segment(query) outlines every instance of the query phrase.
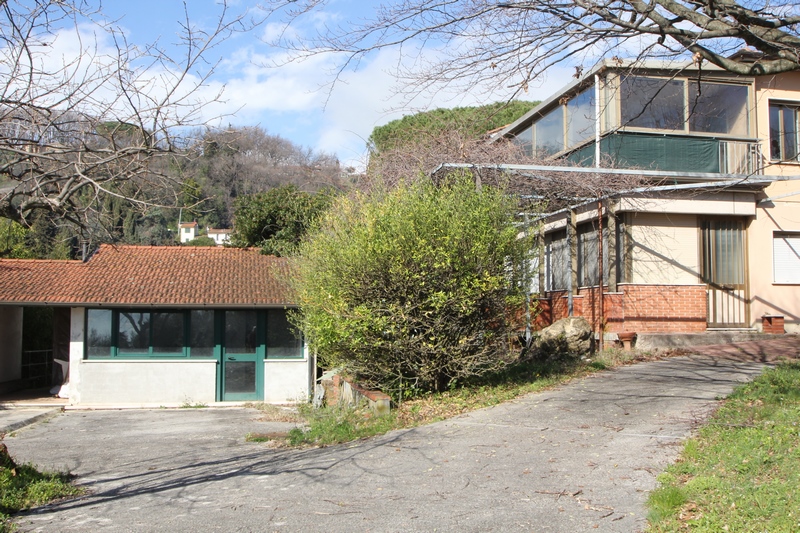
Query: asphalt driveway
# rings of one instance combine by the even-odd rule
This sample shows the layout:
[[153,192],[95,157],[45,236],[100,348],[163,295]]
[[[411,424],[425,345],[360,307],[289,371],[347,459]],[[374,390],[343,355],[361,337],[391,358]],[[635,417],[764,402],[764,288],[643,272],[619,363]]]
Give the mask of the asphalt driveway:
[[639,364],[577,380],[562,387],[442,422],[345,445],[309,450],[271,449],[262,444],[244,442],[247,432],[264,433],[281,428],[258,420],[259,412],[246,409],[200,409],[133,411],[69,411],[20,431],[5,441],[16,459],[72,471],[90,491],[89,495],[43,508],[17,518],[22,531],[371,531],[375,532],[426,531],[637,531],[646,524],[644,503],[658,473],[677,456],[680,443],[735,385],[753,378],[780,350],[797,352],[797,338],[784,338],[772,348],[762,343],[753,349],[703,350],[707,354]]

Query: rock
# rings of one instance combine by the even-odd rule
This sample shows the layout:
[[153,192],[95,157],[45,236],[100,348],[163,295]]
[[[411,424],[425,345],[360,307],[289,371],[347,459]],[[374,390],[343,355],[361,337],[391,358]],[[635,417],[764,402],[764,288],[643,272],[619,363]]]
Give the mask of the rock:
[[593,344],[593,333],[590,323],[583,317],[567,317],[556,322],[550,326],[540,331],[532,346],[535,358],[543,360],[567,357],[578,357],[591,353]]

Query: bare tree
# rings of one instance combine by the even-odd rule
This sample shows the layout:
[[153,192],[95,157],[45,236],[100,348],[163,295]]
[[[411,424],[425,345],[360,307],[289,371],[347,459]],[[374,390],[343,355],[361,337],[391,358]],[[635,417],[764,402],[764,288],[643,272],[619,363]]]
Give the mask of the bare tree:
[[[166,47],[157,42],[143,45],[130,44],[121,30],[100,11],[99,2],[84,0],[36,1],[0,0],[0,216],[24,223],[33,210],[45,209],[79,224],[103,203],[96,201],[105,196],[124,197],[136,204],[173,203],[175,187],[163,170],[167,166],[151,164],[160,157],[174,155],[190,125],[199,123],[203,107],[220,95],[202,96],[216,64],[208,58],[212,49],[232,33],[248,30],[259,23],[247,14],[231,14],[225,1],[221,4],[216,22],[209,28],[198,27],[190,20],[187,6],[176,40]],[[74,56],[63,52],[67,43],[77,48]]]
[[[386,0],[376,6],[374,16],[335,26],[325,25],[316,35],[295,38],[296,32],[287,32],[274,42],[294,51],[294,59],[320,53],[340,53],[339,73],[357,66],[369,53],[382,48],[400,47],[404,53],[416,56],[423,47],[433,52],[414,62],[413,70],[399,73],[412,77],[408,89],[413,92],[446,84],[469,87],[487,84],[494,87],[512,87],[524,92],[531,82],[553,65],[575,66],[578,77],[584,65],[605,56],[665,57],[692,56],[738,74],[775,74],[800,68],[800,36],[796,27],[800,21],[800,7],[792,0],[763,1],[753,0],[547,0],[486,2],[477,0]],[[305,17],[325,8],[330,2],[326,0],[263,0],[264,7],[281,14],[291,23],[300,25]],[[732,54],[745,46],[756,54]]]

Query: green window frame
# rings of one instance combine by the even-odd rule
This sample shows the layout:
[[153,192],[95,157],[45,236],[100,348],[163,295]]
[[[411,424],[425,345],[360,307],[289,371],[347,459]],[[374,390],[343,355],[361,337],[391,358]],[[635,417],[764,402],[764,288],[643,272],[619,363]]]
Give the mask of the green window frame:
[[[84,359],[217,359],[224,341],[223,323],[226,310],[194,309],[190,310],[129,308],[109,309],[87,308],[84,314]],[[256,346],[250,347],[264,359],[303,359],[305,355],[304,338],[296,333],[289,323],[286,309],[256,310],[257,337]]]
[[[154,359],[199,358],[212,359],[216,357],[215,347],[218,343],[214,331],[213,311],[205,311],[212,313],[211,328],[212,333],[210,341],[204,336],[205,343],[213,342],[213,346],[204,346],[199,354],[193,352],[198,344],[192,333],[192,316],[197,310],[155,309],[104,309],[88,308],[84,315],[86,336],[84,351],[84,359]],[[201,327],[205,330],[209,326],[205,322]]]

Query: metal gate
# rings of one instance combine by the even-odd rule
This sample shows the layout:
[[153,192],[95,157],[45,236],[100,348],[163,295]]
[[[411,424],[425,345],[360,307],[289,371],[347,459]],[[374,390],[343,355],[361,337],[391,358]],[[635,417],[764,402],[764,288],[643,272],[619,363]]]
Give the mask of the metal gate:
[[702,257],[703,281],[707,284],[708,304],[707,322],[709,328],[743,328],[749,326],[749,310],[746,265],[746,235],[743,219],[709,219],[701,222]]

